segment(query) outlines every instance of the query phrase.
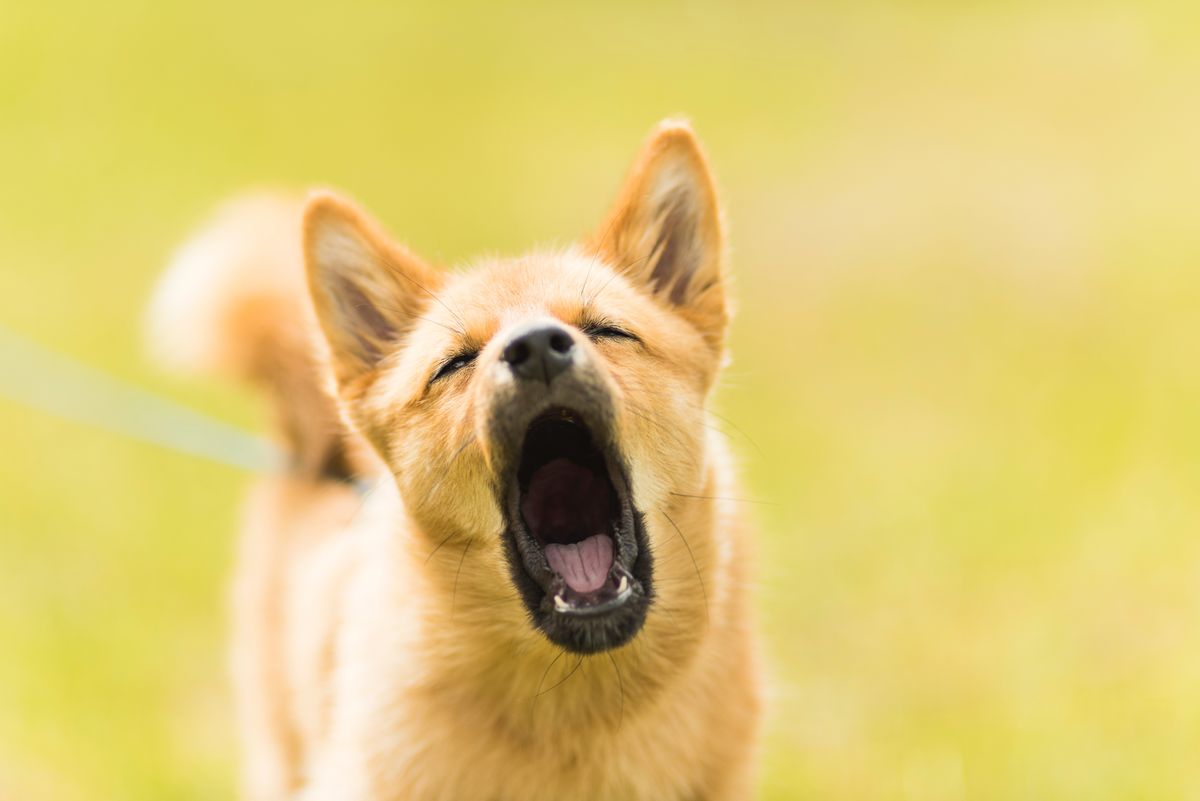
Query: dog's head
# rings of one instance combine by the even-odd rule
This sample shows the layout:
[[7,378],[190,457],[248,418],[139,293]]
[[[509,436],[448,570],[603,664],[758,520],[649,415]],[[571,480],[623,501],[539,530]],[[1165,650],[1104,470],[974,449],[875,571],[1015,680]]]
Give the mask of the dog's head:
[[570,250],[482,262],[467,271],[450,273],[433,269],[393,242],[354,206],[332,195],[319,193],[310,202],[305,219],[305,251],[315,309],[330,348],[332,368],[347,415],[392,470],[405,503],[430,552],[448,541],[462,542],[459,573],[469,550],[495,555],[491,579],[510,595],[514,585],[534,626],[555,643],[574,652],[591,653],[623,645],[639,633],[657,594],[688,593],[676,606],[702,608],[704,587],[656,588],[653,568],[661,542],[678,534],[665,510],[680,497],[699,492],[707,472],[703,404],[720,368],[727,318],[722,229],[714,186],[700,147],[687,125],[668,122],[651,135],[609,217],[592,239]]

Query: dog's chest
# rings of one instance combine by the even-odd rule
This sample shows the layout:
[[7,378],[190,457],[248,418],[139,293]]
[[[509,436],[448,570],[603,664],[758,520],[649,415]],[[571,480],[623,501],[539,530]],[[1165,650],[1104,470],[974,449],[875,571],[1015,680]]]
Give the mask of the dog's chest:
[[687,767],[696,754],[680,753],[679,743],[647,740],[643,733],[629,732],[623,743],[619,734],[603,745],[589,740],[587,734],[563,735],[563,741],[531,743],[501,740],[473,727],[471,720],[464,720],[462,726],[447,725],[442,736],[425,740],[431,745],[410,753],[399,775],[408,778],[391,787],[388,799],[478,799],[482,801],[561,801],[565,799],[586,799],[590,801],[685,800],[695,798],[694,772]]

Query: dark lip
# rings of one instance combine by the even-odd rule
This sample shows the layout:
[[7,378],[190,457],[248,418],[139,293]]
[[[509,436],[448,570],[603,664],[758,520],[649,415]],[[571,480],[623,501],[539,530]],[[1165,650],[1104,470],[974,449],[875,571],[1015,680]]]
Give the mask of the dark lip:
[[521,459],[520,446],[506,473],[502,491],[506,549],[512,578],[523,599],[535,627],[556,644],[575,653],[595,653],[624,645],[641,630],[652,597],[652,564],[646,540],[643,518],[633,499],[628,469],[607,425],[594,426],[586,414],[564,407],[555,407],[534,415],[523,429],[522,438],[536,425],[550,416],[565,417],[588,430],[594,446],[601,454],[620,505],[612,534],[615,546],[614,561],[605,586],[585,596],[575,592],[549,567],[542,547],[528,529],[519,510],[522,494],[517,474]]

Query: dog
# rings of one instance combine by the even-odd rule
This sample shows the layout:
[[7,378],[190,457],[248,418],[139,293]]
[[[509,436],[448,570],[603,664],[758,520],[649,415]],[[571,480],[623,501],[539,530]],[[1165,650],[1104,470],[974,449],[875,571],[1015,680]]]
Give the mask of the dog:
[[723,221],[707,159],[688,123],[666,121],[648,137],[609,215],[589,237],[570,248],[483,260],[453,273],[431,266],[389,236],[355,204],[326,190],[297,201],[263,194],[234,201],[181,250],[162,280],[151,309],[150,346],[170,366],[243,377],[268,395],[287,464],[258,479],[247,504],[233,591],[232,673],[243,753],[243,794],[252,801],[563,801],[717,801],[753,797],[763,683],[751,597],[753,548],[726,445],[709,422],[706,404],[725,360],[730,307]]

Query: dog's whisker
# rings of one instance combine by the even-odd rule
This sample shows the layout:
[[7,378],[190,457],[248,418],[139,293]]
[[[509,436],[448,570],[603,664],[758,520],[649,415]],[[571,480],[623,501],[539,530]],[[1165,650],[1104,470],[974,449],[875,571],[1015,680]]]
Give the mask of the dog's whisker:
[[613,666],[616,673],[619,692],[619,710],[617,731],[620,731],[623,724],[624,708],[625,697],[622,677],[619,666],[612,652],[607,650],[607,654]]
[[702,421],[703,426],[724,436],[732,440],[734,439],[734,435],[719,426],[706,421]]
[[781,505],[773,501],[720,496],[713,496],[683,493],[677,492],[671,492],[668,494],[678,497],[690,499],[734,502],[776,506]]
[[[474,432],[469,432],[467,438],[459,448],[455,452],[441,469],[442,475],[429,491],[427,495],[431,498],[435,498],[438,491],[451,474],[451,469],[459,458],[470,446],[476,442],[476,438]],[[435,468],[431,464],[427,469],[431,470]]]
[[674,614],[671,607],[668,605],[660,602],[655,604],[651,607],[651,611],[658,610],[666,614],[670,621],[672,627],[676,627],[676,622]]
[[[646,422],[653,428],[662,434],[671,438],[680,448],[682,453],[690,453],[690,447],[680,439],[679,435],[648,414],[641,410],[637,403],[629,402],[626,407],[632,414]],[[697,464],[692,456],[693,465]]]
[[580,291],[580,297],[584,311],[591,305],[591,300],[585,300],[586,289],[592,270],[604,244],[608,239],[618,219],[615,215],[606,227],[605,232],[600,240],[594,246],[591,260],[582,285]]
[[393,274],[399,275],[427,294],[447,311],[455,320],[461,328],[460,332],[464,337],[467,336],[466,330],[467,326],[461,317],[452,309],[435,293],[430,290],[414,279],[398,266],[385,257],[380,258],[386,264],[392,268]]
[[[694,409],[704,412],[729,426],[737,434],[744,438],[759,454],[763,456],[763,450],[755,440],[731,419],[715,411],[709,406],[692,402],[683,397],[682,399],[678,399],[686,405]],[[705,426],[732,439],[734,434],[707,421],[701,421]],[[644,391],[650,391],[654,388],[635,378],[624,378]]]
[[629,269],[648,259],[652,254],[647,255],[622,265],[616,269],[610,277],[588,300],[584,306],[591,306],[598,298],[603,291],[619,276]]
[[553,667],[566,653],[565,649],[561,649],[557,655],[552,659],[543,672],[537,686],[533,697],[531,700],[531,717],[536,706],[537,699],[541,694],[541,689],[550,671]]
[[381,488],[389,477],[385,475],[375,481],[362,495],[354,511],[347,520],[343,527],[343,532],[349,530],[356,522],[362,513],[370,497]]
[[739,426],[730,419],[715,412],[710,408],[704,405],[703,410],[725,423],[731,427],[751,444],[761,457],[765,457],[765,453],[756,441],[752,438]]
[[453,538],[457,532],[453,531],[440,541],[425,559],[423,564],[428,564],[433,557],[449,540]]
[[585,655],[580,655],[579,658],[572,669],[562,678],[550,687],[538,693],[539,696],[547,694],[563,684],[572,677],[579,668],[585,659]]
[[457,590],[462,569],[468,552],[474,540],[474,536],[468,539],[461,555],[455,575],[452,595],[451,618],[455,615]]
[[668,521],[678,534],[688,553],[695,569],[695,573],[704,601],[706,624],[707,625],[709,618],[708,598],[707,593],[701,573],[693,551],[681,529],[677,526],[673,519],[664,511],[660,510],[660,512]]
[[375,302],[365,302],[354,305],[359,310],[366,308],[389,312],[406,318],[414,321],[418,320],[428,322],[441,327],[463,338],[467,338],[467,333],[464,329],[448,325],[442,322],[425,315],[413,315],[409,311],[402,309]]

